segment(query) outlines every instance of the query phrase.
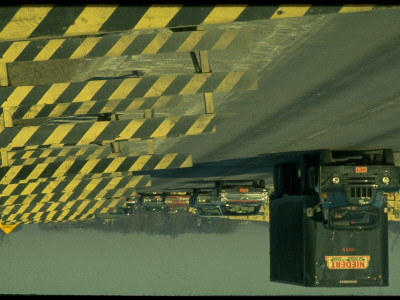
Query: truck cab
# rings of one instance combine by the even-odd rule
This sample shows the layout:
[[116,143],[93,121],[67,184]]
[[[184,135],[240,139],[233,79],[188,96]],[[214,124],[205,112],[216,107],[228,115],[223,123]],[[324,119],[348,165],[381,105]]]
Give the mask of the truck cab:
[[217,196],[223,215],[257,215],[262,207],[268,200],[269,194],[265,186],[264,180],[230,180],[228,181],[222,180],[216,182]]
[[277,165],[274,170],[274,183],[277,196],[287,195],[319,195],[319,202],[315,208],[316,212],[322,209],[325,227],[330,228],[372,229],[378,225],[377,217],[379,213],[379,209],[386,206],[384,199],[384,193],[393,193],[399,190],[399,170],[394,164],[394,156],[392,150],[388,149],[381,150],[349,151],[338,151],[322,150],[316,153],[305,154],[301,159],[300,164],[288,163]]
[[193,205],[197,215],[201,217],[206,217],[221,216],[222,214],[221,207],[216,195],[216,188],[210,188],[208,189],[194,189],[193,192],[194,201],[194,205]]
[[140,198],[141,206],[145,209],[143,210],[152,211],[165,211],[166,207],[164,201],[164,194],[161,192],[151,192],[147,193],[140,193]]
[[175,191],[171,192],[167,192],[164,194],[164,198],[166,209],[167,212],[171,214],[182,213],[188,213],[190,208],[190,200],[192,196],[192,192],[182,191]]

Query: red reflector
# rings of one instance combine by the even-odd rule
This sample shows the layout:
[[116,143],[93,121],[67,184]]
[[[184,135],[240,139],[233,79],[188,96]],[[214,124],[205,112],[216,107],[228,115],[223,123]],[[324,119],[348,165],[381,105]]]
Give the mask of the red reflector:
[[367,173],[367,167],[356,167],[355,170],[356,173]]
[[248,192],[248,189],[240,189],[240,192]]

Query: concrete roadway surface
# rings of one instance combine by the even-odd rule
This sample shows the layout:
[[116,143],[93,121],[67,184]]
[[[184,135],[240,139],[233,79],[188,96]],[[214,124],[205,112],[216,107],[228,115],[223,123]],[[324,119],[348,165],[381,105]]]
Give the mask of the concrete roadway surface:
[[[391,148],[396,152],[400,152],[400,9],[382,11],[318,17],[309,21],[316,23],[301,38],[285,49],[268,64],[259,69],[258,90],[233,94],[228,98],[216,104],[216,112],[235,112],[237,116],[218,125],[215,134],[181,138],[165,152],[192,152],[194,168],[145,172],[152,175],[152,189],[189,188],[195,186],[213,186],[213,180],[228,179],[265,178],[267,183],[272,184],[272,169],[274,164],[288,159],[295,160],[302,151],[321,149],[366,149]],[[263,24],[268,28],[270,20]],[[264,60],[259,57],[261,67]],[[397,165],[399,157],[395,154]]]
[[[249,27],[253,29],[254,48],[250,49],[238,49],[226,51],[209,51],[209,60],[213,72],[255,68],[258,72],[258,90],[213,95],[216,113],[236,113],[235,117],[230,118],[218,125],[215,134],[155,140],[155,154],[176,152],[192,154],[194,167],[185,169],[166,170],[139,172],[152,175],[152,187],[144,190],[186,189],[213,186],[215,179],[255,179],[264,178],[268,184],[272,184],[272,169],[274,164],[289,159],[296,159],[301,151],[320,149],[364,149],[391,148],[400,153],[400,14],[400,9],[388,9],[378,11],[314,16],[205,26],[207,28],[232,28]],[[92,59],[76,63],[70,68],[73,72],[72,82],[97,77],[123,76],[138,70],[146,75],[190,73],[195,72],[189,53],[164,54]],[[174,114],[197,114],[205,112],[202,95],[186,96],[184,105],[177,109],[156,111],[155,116]],[[38,83],[46,73],[36,70],[34,80]],[[140,142],[130,143],[131,151],[140,150]],[[19,64],[14,64],[16,72]]]

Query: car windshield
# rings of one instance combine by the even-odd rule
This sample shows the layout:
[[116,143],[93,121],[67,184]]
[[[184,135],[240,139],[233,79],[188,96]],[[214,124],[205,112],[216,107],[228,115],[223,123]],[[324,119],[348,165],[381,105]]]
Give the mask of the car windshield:
[[377,226],[378,222],[378,218],[379,212],[377,208],[367,208],[351,206],[342,207],[331,209],[329,215],[329,223],[332,228],[341,229],[356,229],[360,230],[365,229],[371,229]]

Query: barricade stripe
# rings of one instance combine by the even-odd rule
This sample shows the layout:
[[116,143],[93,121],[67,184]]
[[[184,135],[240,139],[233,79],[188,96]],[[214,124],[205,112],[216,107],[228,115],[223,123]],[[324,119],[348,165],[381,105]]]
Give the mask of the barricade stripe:
[[166,27],[170,21],[177,13],[181,8],[181,6],[173,5],[175,6],[153,6],[149,8],[137,24],[133,28],[133,30],[137,30],[155,28],[161,28]]
[[[121,141],[137,140],[161,137],[173,137],[187,135],[191,135],[195,133],[187,129],[199,122],[208,122],[209,124],[203,132],[197,132],[197,134],[213,133],[209,126],[214,126],[231,114],[205,114],[203,115],[185,115],[179,116],[178,122],[176,117],[160,117],[129,120],[104,121],[91,123],[88,122],[33,126],[4,128],[0,129],[0,147],[10,150],[15,150],[23,147],[36,146],[42,148],[50,146],[55,147],[61,147],[64,145],[83,145]],[[161,129],[155,132],[153,132],[163,124],[176,124],[166,135]],[[56,137],[52,134],[55,130],[59,131],[63,129],[69,132],[64,136]]]
[[[257,78],[257,73],[254,69],[244,71],[216,72],[211,73],[170,75],[150,76],[137,78],[133,78],[101,80],[94,80],[82,82],[60,83],[56,83],[49,85],[36,86],[2,87],[0,90],[1,107],[38,105],[79,102],[87,102],[93,100],[116,100],[146,97],[154,97],[189,94],[200,93],[211,93],[216,91],[214,90],[224,82],[224,89],[219,88],[217,92],[229,92],[239,90],[235,85],[236,81],[230,82],[228,78],[237,78],[234,76],[242,76],[240,90],[247,90]],[[248,86],[244,86],[247,78]]]
[[1,13],[0,34],[0,40],[18,40],[45,37],[62,37],[99,34],[132,30],[155,29],[170,27],[176,27],[239,22],[280,18],[300,17],[311,15],[321,14],[358,12],[376,9],[393,8],[376,5],[371,6],[348,4],[331,7],[306,4],[296,5],[284,4],[273,6],[229,5],[197,6],[173,5],[128,6],[108,5],[95,5],[64,7],[54,6],[37,6],[3,7]]
[[[53,181],[70,180],[78,179],[82,180],[98,178],[103,177],[101,178],[106,178],[124,176],[132,176],[132,172],[127,171],[127,172],[106,173],[104,174],[99,173],[89,174],[68,175],[57,177],[43,177],[36,179],[30,179],[20,180],[13,183],[21,184],[25,184],[38,181],[39,182],[49,182]],[[1,184],[0,184],[0,186],[6,186]],[[145,186],[147,185],[143,185],[143,187]],[[42,175],[45,176],[45,174]],[[145,183],[148,184],[148,182]]]
[[85,34],[88,32],[97,32],[100,28],[103,23],[110,17],[117,7],[118,6],[102,5],[87,5],[85,8],[75,21],[67,30],[64,35],[78,35]]
[[[164,157],[164,155],[142,155],[138,156],[130,156],[113,158],[109,158],[85,160],[68,160],[61,162],[20,166],[2,167],[4,174],[1,178],[0,184],[18,183],[18,182],[22,183],[21,180],[31,180],[41,178],[47,178],[51,177],[56,178],[64,176],[84,175],[88,175],[92,173],[98,173],[129,172],[153,169]],[[186,158],[192,154],[176,154],[175,159],[166,167],[171,168],[192,167],[190,166],[180,166],[176,159]],[[109,170],[112,172],[105,172]]]
[[[11,211],[5,213],[4,210],[1,214],[2,221],[22,220],[44,219],[42,218],[62,220],[67,217],[70,218],[79,215],[109,212],[113,211],[117,208],[123,207],[125,200],[120,200],[104,203],[104,200],[83,200],[85,201],[78,200],[73,203],[76,208],[71,207],[71,209],[66,207],[65,203],[55,203],[57,202],[43,204],[29,205],[15,205]],[[6,207],[7,211],[10,209]]]
[[238,17],[245,9],[247,5],[246,6],[240,5],[217,5],[204,20],[201,24],[210,24],[229,23],[235,21]]
[[[13,195],[5,197],[0,198],[1,207],[12,207],[16,205],[25,205],[41,203],[54,202],[65,202],[81,200],[90,199],[108,198],[115,197],[128,197],[136,194],[136,188],[126,187],[121,188],[105,190],[96,190],[90,191],[86,190],[82,191],[77,191],[77,190],[68,192],[60,193],[35,194],[25,195]],[[5,213],[6,215],[11,208],[7,208]]]
[[[21,35],[25,37],[30,35],[35,29],[43,20],[49,12],[53,6],[48,5],[44,6],[34,6],[24,5],[19,9],[10,21],[0,32],[0,40],[15,39],[15,36]],[[16,26],[14,25],[19,24]]]

